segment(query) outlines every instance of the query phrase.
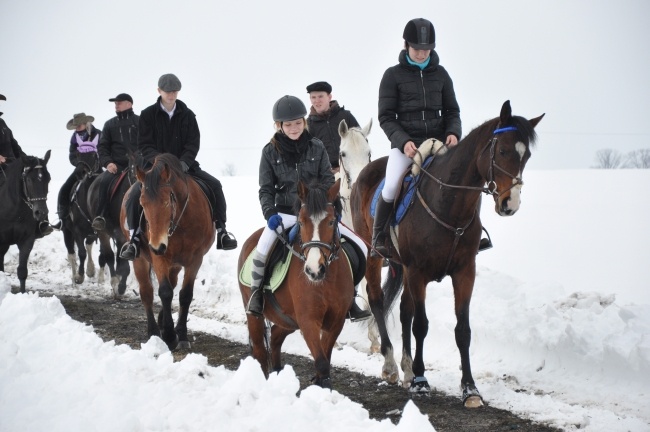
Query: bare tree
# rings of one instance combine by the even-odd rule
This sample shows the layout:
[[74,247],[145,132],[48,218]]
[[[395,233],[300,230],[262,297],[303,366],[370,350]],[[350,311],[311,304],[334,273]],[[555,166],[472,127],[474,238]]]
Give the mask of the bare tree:
[[626,168],[650,169],[650,149],[639,149],[641,150],[630,151],[626,156],[626,160],[623,167]]
[[593,168],[602,169],[614,169],[619,167],[621,163],[622,158],[619,152],[611,149],[602,149],[596,152],[596,161],[597,165]]
[[229,163],[222,169],[222,174],[225,176],[235,176],[236,174],[236,169],[234,165],[235,164]]

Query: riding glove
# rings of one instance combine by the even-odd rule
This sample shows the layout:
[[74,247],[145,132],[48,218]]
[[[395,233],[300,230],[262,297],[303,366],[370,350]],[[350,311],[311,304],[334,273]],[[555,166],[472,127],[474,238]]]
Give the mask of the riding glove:
[[282,218],[280,215],[276,214],[270,217],[267,222],[267,226],[272,230],[276,230],[282,223]]

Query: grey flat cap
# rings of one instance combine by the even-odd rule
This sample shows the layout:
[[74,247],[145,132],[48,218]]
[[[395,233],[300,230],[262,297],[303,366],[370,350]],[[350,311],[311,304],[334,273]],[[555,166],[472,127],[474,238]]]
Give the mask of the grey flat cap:
[[181,90],[181,83],[179,79],[173,74],[163,74],[159,79],[158,83],[158,87],[162,90],[166,92],[179,91]]

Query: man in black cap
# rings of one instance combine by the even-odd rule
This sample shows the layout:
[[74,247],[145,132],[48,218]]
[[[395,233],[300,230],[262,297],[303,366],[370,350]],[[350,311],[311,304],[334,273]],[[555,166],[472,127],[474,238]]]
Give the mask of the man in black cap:
[[[170,153],[178,157],[185,172],[204,181],[212,190],[216,203],[214,210],[214,221],[217,231],[217,249],[231,250],[237,247],[237,241],[226,229],[226,203],[221,184],[217,179],[201,169],[196,157],[200,148],[200,134],[195,115],[183,101],[176,99],[181,88],[181,81],[173,74],[166,74],[161,76],[158,82],[158,91],[160,95],[157,102],[142,111],[139,124],[138,148],[142,155],[145,164],[152,165],[157,155],[163,153]],[[131,241],[123,246],[120,256],[124,259],[132,260],[139,255],[139,237],[137,227],[141,212],[139,204],[140,189],[133,188],[126,202],[127,225],[131,231]]]
[[307,86],[307,91],[310,95],[311,107],[308,119],[308,125],[310,133],[322,141],[327,151],[333,172],[339,172],[339,153],[341,138],[338,132],[338,127],[341,120],[346,120],[348,127],[358,127],[359,125],[354,116],[347,110],[338,104],[337,100],[332,100],[332,87],[328,82],[320,81]]
[[107,101],[115,103],[116,116],[106,121],[97,150],[100,164],[106,170],[94,181],[99,183],[99,193],[96,208],[90,210],[95,216],[91,226],[96,230],[103,230],[106,225],[104,216],[109,200],[109,190],[112,183],[129,165],[129,153],[135,154],[137,150],[137,144],[139,116],[133,112],[133,100],[131,96],[125,93],[121,93]]

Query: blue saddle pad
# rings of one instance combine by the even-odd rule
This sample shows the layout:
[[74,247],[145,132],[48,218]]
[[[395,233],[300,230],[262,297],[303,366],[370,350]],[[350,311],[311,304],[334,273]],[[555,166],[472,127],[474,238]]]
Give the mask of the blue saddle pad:
[[[398,225],[407,212],[413,201],[420,174],[414,177],[409,174],[404,177],[402,187],[402,193],[396,207],[395,215],[391,223],[392,227]],[[371,203],[371,214],[374,218],[376,211],[376,207],[379,196],[385,185],[385,177],[380,183],[376,190]],[[433,156],[429,156],[422,165],[424,170],[432,161]]]

